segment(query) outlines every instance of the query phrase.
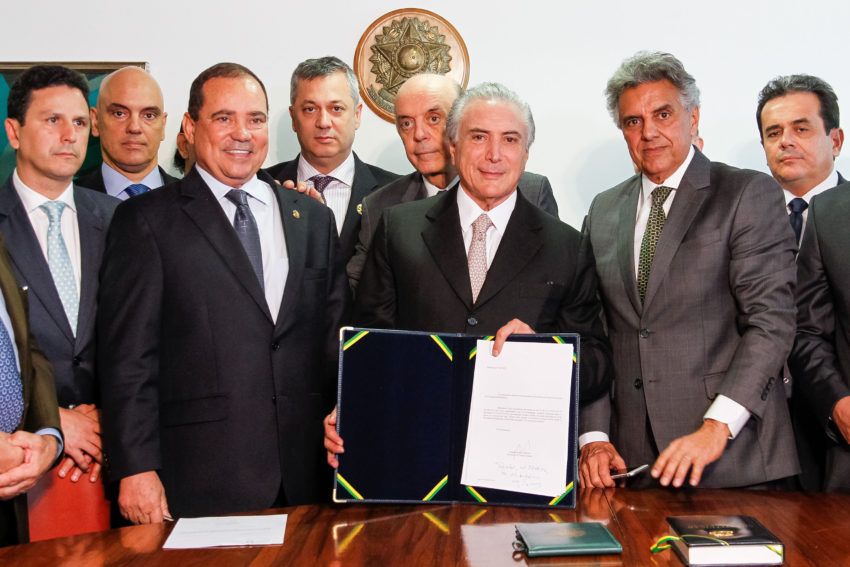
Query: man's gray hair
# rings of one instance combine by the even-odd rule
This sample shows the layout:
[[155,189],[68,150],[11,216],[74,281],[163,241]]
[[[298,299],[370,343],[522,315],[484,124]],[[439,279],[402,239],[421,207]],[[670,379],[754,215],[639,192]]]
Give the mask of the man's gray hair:
[[506,102],[512,104],[519,110],[527,130],[527,138],[524,145],[528,150],[535,139],[535,126],[531,110],[528,104],[513,91],[498,83],[488,82],[462,92],[453,104],[446,120],[446,134],[452,143],[456,143],[458,139],[460,122],[469,103],[477,100]]
[[298,64],[291,77],[290,88],[290,104],[294,106],[298,85],[300,80],[310,80],[327,76],[339,71],[343,71],[347,79],[351,96],[355,107],[359,104],[360,98],[357,78],[351,67],[337,57],[331,56],[320,57],[322,58],[308,59]]
[[605,93],[608,111],[617,126],[621,128],[619,112],[619,101],[624,91],[643,84],[666,80],[670,81],[680,92],[680,101],[682,105],[689,113],[699,106],[699,90],[696,85],[695,79],[686,71],[682,63],[674,56],[668,53],[640,51],[623,62],[608,82]]

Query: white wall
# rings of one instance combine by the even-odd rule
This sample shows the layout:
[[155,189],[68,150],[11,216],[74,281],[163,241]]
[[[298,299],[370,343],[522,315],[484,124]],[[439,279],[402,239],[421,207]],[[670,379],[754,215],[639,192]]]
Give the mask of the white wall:
[[[668,50],[682,60],[702,91],[700,131],[711,159],[767,171],[754,120],[757,92],[774,75],[806,72],[831,82],[850,117],[850,73],[847,68],[850,3],[845,0],[815,0],[810,2],[726,0],[691,2],[615,0],[594,2],[488,1],[427,0],[416,6],[436,12],[451,22],[464,38],[470,54],[470,86],[490,79],[507,84],[530,102],[537,124],[537,136],[527,168],[551,178],[564,220],[578,227],[594,195],[631,175],[631,165],[622,138],[605,111],[602,93],[606,82],[621,61],[639,49]],[[226,60],[245,64],[261,77],[269,90],[272,134],[267,166],[293,157],[298,150],[288,115],[288,80],[294,66],[304,59],[333,53],[350,63],[362,32],[380,15],[408,4],[388,1],[288,1],[254,0],[190,2],[171,0],[63,2],[57,1],[4,2],[4,32],[0,37],[0,61],[146,61],[162,86],[168,113],[167,138],[160,151],[160,161],[169,165],[192,78],[209,65]],[[363,119],[354,148],[364,160],[401,173],[411,172],[394,129],[364,106]],[[837,167],[850,175],[850,145]]]

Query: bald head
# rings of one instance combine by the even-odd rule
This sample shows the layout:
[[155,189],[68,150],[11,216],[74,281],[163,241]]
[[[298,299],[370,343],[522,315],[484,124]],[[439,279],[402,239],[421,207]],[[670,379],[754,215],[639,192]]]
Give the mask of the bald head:
[[134,182],[140,181],[157,166],[157,157],[160,144],[164,138],[166,116],[161,89],[151,75],[138,67],[125,67],[110,74],[101,83],[96,107],[91,110],[93,135],[100,137],[103,159],[108,165]]
[[399,89],[395,102],[396,127],[404,145],[407,156],[412,165],[431,183],[440,188],[444,188],[456,177],[456,171],[452,165],[447,140],[445,136],[445,121],[452,104],[461,92],[461,86],[453,79],[444,75],[430,74],[420,74],[410,78]]

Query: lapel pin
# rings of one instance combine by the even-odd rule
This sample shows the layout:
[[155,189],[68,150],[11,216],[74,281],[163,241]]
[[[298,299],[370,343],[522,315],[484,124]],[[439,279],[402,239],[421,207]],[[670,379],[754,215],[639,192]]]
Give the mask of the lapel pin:
[[297,219],[301,218],[300,217],[300,212],[297,210],[293,210],[292,212],[292,216]]
[[356,210],[359,215],[362,215],[362,203],[361,203],[357,205]]

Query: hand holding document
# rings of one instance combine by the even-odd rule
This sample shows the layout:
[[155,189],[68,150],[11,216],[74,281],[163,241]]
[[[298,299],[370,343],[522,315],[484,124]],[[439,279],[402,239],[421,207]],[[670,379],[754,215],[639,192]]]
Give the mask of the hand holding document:
[[283,545],[287,515],[236,516],[193,518],[180,518],[162,548],[164,549],[183,549],[217,547],[269,545]]
[[572,405],[571,381],[573,360],[573,346],[569,344],[526,342],[507,342],[498,358],[491,355],[492,341],[478,341],[468,430],[461,482],[466,485],[548,496],[556,496],[564,492],[568,458],[570,412]]

